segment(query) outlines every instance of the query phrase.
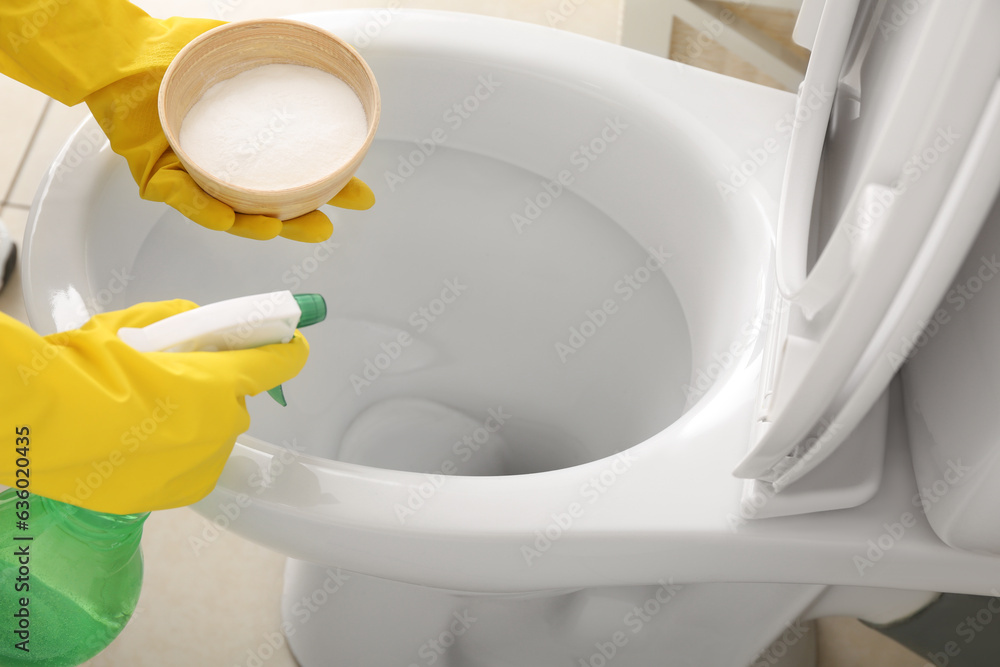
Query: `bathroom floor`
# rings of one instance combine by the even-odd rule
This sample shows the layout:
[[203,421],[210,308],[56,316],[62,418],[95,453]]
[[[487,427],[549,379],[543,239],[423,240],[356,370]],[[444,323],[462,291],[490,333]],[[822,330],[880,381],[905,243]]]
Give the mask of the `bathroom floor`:
[[[284,558],[235,535],[220,532],[188,508],[154,513],[145,526],[144,549],[147,576],[136,614],[117,641],[86,665],[93,667],[162,667],[178,665],[246,665],[291,666],[296,664],[280,635],[279,603]],[[83,104],[70,109],[7,78],[0,78],[0,191],[0,215],[16,239],[20,239],[37,183],[68,134],[89,113]],[[823,667],[918,667],[929,664],[851,619],[825,619],[818,625],[819,665]],[[372,6],[363,0],[135,0],[155,16],[188,15],[234,20],[317,10]],[[560,5],[559,0],[415,0],[387,5],[468,11],[547,25]],[[559,28],[617,42],[623,0],[573,0],[574,11],[560,16]],[[688,62],[773,85],[770,77],[713,43],[697,58],[684,58]],[[740,19],[781,41],[793,22],[786,12],[741,10]],[[25,321],[20,282],[17,277],[0,299],[0,310]],[[699,35],[690,25],[675,23],[673,54],[684,39]]]

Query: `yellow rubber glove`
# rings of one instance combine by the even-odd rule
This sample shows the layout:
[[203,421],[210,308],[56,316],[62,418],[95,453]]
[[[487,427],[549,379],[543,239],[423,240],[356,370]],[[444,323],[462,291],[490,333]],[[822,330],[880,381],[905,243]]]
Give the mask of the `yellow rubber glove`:
[[116,337],[119,327],[140,327],[197,306],[189,301],[178,300],[143,304],[95,316],[80,329],[43,338],[12,318],[0,313],[0,465],[0,484],[16,486],[18,447],[27,446],[29,492],[94,510],[122,514],[185,506],[197,501],[213,489],[238,435],[250,426],[244,398],[284,383],[302,370],[308,355],[308,343],[299,332],[291,342],[238,351],[178,353],[139,353]]
[[[194,37],[224,22],[190,18],[155,19],[124,0],[1,0],[0,11],[0,71],[70,106],[85,101],[111,142],[112,150],[126,158],[143,199],[165,202],[204,227],[250,238],[267,239],[280,235],[297,241],[320,242],[330,237],[333,227],[328,217],[317,210],[285,222],[269,216],[239,214],[198,187],[177,160],[162,131],[157,112],[158,87],[165,70],[177,52]],[[374,194],[361,180],[355,179],[328,203],[343,208],[362,210],[374,205]]]

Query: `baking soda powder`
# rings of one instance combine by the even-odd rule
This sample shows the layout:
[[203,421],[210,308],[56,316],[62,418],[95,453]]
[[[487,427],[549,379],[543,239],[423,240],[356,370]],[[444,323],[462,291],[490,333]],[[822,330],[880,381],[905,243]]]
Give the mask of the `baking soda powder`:
[[246,71],[213,86],[195,103],[183,121],[179,136],[180,146],[196,164],[215,177],[232,185],[260,190],[277,190],[308,184],[323,178],[351,159],[364,143],[367,133],[367,120],[361,101],[351,87],[332,74],[310,67],[287,64],[270,64]]

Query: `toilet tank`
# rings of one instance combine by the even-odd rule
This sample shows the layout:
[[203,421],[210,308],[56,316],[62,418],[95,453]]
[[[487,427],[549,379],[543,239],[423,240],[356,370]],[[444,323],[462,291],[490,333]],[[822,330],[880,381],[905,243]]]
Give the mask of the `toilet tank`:
[[960,271],[922,331],[914,331],[906,345],[890,362],[898,364],[907,360],[902,372],[911,452],[918,491],[911,500],[915,507],[922,508],[940,539],[954,547],[983,553],[1000,554],[1000,197],[994,204]]

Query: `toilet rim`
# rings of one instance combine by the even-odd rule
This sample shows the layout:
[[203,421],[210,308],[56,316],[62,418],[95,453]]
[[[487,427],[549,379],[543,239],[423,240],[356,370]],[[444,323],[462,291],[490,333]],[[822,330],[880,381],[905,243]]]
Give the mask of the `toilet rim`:
[[[594,584],[606,575],[589,580],[616,559],[654,549],[678,549],[688,561],[699,548],[731,539],[741,541],[735,526],[742,484],[728,473],[745,450],[758,364],[753,362],[716,389],[717,394],[646,441],[602,459],[553,471],[505,476],[445,476],[377,468],[316,457],[246,436],[240,437],[213,493],[192,507],[214,524],[303,560],[330,564],[371,575],[465,592],[524,592]],[[621,583],[649,583],[651,574],[640,571],[615,573]],[[579,570],[581,561],[593,560],[593,573]],[[667,578],[673,565],[665,560],[660,576]]]
[[[755,393],[760,354],[757,333],[733,364],[685,413],[658,433],[615,454],[575,466],[545,472],[495,477],[449,476],[445,492],[437,488],[438,501],[453,493],[460,508],[469,493],[493,500],[521,488],[520,493],[549,495],[555,483],[573,490],[606,469],[617,470],[632,456],[653,452],[698,449],[690,443],[701,438],[726,441],[726,448],[715,447],[718,456],[695,456],[697,463],[677,463],[688,470],[694,465],[702,476],[722,479],[730,497],[737,498],[741,484],[728,473],[747,448],[749,408]],[[267,482],[275,465],[305,469],[321,486],[321,493],[339,490],[342,497],[347,486],[360,497],[378,498],[388,490],[405,495],[429,481],[428,475],[348,463],[296,451],[245,435],[239,437],[215,492],[201,507],[208,507],[219,498],[246,496],[255,503],[295,514],[322,518],[324,506],[303,501],[300,488],[282,484],[282,475],[275,476],[275,485]],[[58,323],[60,302],[50,293],[40,298],[52,286],[30,278],[39,271],[31,246],[42,241],[43,232],[34,223],[51,208],[58,210],[66,235],[60,242],[65,245],[83,247],[83,218],[87,207],[71,204],[80,201],[88,202],[118,160],[106,142],[85,158],[94,168],[77,170],[66,180],[59,180],[59,157],[37,193],[26,238],[25,276],[26,307],[33,322]],[[347,523],[362,521],[372,529],[398,530],[401,536],[419,530],[459,534],[473,530],[495,530],[497,534],[521,531],[525,525],[505,526],[495,523],[485,527],[476,525],[480,520],[472,515],[459,522],[453,516],[428,517],[404,526],[395,513],[370,512],[362,516],[342,517]],[[85,253],[60,257],[59,282],[89,303],[94,295],[88,281]],[[253,466],[263,486],[248,485],[247,464]],[[89,120],[80,125],[75,136],[82,136],[95,127]],[[761,285],[761,304],[765,303],[766,286]],[[61,157],[75,144],[71,138]],[[669,455],[660,465],[671,466]],[[613,522],[605,528],[617,529]]]
[[[239,436],[230,459],[218,485],[230,494],[246,494],[263,503],[306,511],[332,505],[317,496],[327,492],[339,497],[348,483],[353,493],[381,500],[379,509],[365,515],[365,525],[387,529],[402,528],[408,521],[400,519],[399,501],[431,487],[430,495],[446,494],[454,497],[455,508],[463,508],[471,496],[494,500],[508,497],[514,492],[544,496],[558,488],[572,490],[591,480],[619,479],[638,462],[669,464],[671,450],[694,448],[693,441],[723,438],[737,447],[725,447],[741,453],[749,437],[749,426],[743,422],[743,441],[732,436],[740,430],[740,418],[733,415],[754,401],[761,351],[748,350],[736,363],[728,377],[717,383],[689,410],[653,436],[610,455],[584,463],[546,471],[508,475],[448,475],[407,471],[346,462],[302,452],[246,434]],[[462,533],[471,530],[501,532],[523,526],[520,517],[507,526],[500,522],[487,527],[479,526],[477,518],[459,512],[415,522],[426,530]],[[320,486],[313,494],[314,504],[303,500],[302,488],[283,483],[281,476],[287,467],[298,467],[309,472]],[[722,451],[710,474],[723,473],[729,479],[730,462]],[[387,493],[397,495],[391,503],[384,498]],[[296,477],[295,484],[300,485],[304,479]]]
[[[514,512],[505,516],[516,520],[511,524],[495,521],[484,527],[476,514],[428,513],[417,520],[401,522],[391,503],[378,508],[368,501],[393,493],[405,504],[409,492],[432,481],[428,475],[353,464],[298,452],[248,436],[240,436],[214,494],[196,509],[214,515],[211,504],[244,496],[255,504],[334,525],[365,525],[368,529],[388,531],[403,537],[418,532],[459,535],[475,532],[509,536],[524,535],[534,522]],[[545,472],[495,477],[448,476],[447,483],[434,491],[437,506],[450,504],[445,498],[454,498],[455,508],[467,508],[470,494],[490,503],[510,495],[551,497],[559,486],[571,495],[590,479],[612,474],[617,478],[625,465],[631,471],[635,459],[666,468],[696,469],[706,495],[730,500],[726,503],[736,508],[741,484],[728,473],[745,451],[760,355],[759,332],[744,347],[738,359],[685,413],[658,433],[615,454],[582,464]],[[25,254],[26,304],[32,321],[57,322],[60,316],[52,314],[60,305],[50,292],[44,300],[44,281],[29,278],[37,273],[37,256],[29,247],[43,238],[35,222],[49,206],[57,210],[67,236],[60,243],[84,247],[82,218],[86,207],[71,204],[91,198],[118,159],[106,144],[86,158],[95,168],[77,170],[71,178],[58,181],[58,159],[36,196]],[[296,476],[296,486],[283,483],[293,476],[274,475],[274,484],[268,482],[276,465],[296,468],[319,486],[318,493],[332,493],[343,505],[369,510],[337,517],[327,511],[337,505],[324,505],[303,497],[302,478]],[[59,281],[87,302],[94,296],[87,278],[85,254],[61,257]],[[665,528],[671,522],[645,515],[643,531]],[[599,531],[618,531],[622,527],[615,521],[603,521]],[[695,511],[682,519],[681,524],[692,527],[700,524]],[[662,502],[678,505],[689,499],[688,491]],[[704,484],[708,478],[719,480],[715,494]],[[725,443],[725,447],[696,445],[696,441]],[[85,134],[93,123],[83,123],[76,134]],[[652,479],[650,493],[665,485]],[[558,512],[563,501],[561,496],[551,508]],[[255,472],[259,486],[247,484]],[[760,287],[762,305],[767,286]]]

